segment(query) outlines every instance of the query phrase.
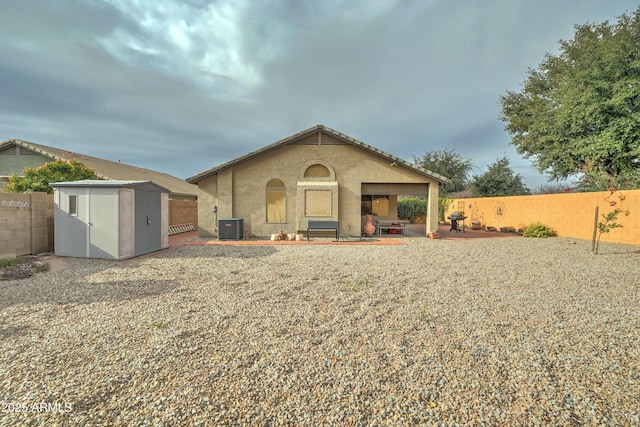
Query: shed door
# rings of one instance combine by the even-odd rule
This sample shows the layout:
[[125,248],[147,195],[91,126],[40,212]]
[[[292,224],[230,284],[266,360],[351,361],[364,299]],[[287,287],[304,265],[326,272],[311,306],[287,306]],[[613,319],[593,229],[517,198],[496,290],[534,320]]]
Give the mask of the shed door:
[[[81,257],[89,257],[89,223],[88,190],[84,188],[62,188],[57,190],[59,209],[56,209],[55,226],[55,252],[66,256]],[[70,204],[69,200],[71,196],[75,197],[76,205],[75,211],[70,210]]]
[[89,229],[89,235],[88,256],[92,258],[119,258],[118,243],[118,225],[119,217],[118,213],[119,207],[117,192],[110,188],[91,188],[87,203],[88,207]]
[[159,250],[161,249],[161,193],[136,190],[135,193],[135,254],[136,256]]

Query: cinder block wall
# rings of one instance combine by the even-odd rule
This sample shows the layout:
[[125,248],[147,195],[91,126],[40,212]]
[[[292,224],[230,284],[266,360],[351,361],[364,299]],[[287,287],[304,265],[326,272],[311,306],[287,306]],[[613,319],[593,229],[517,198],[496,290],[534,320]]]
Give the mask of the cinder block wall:
[[467,218],[465,225],[470,226],[472,221],[480,222],[483,227],[493,226],[498,229],[502,227],[524,227],[534,222],[540,222],[553,228],[561,236],[588,240],[592,240],[595,220],[595,207],[599,208],[598,222],[602,221],[602,214],[606,214],[618,207],[624,211],[619,215],[617,222],[624,226],[602,235],[601,241],[630,244],[640,244],[640,190],[623,190],[612,193],[608,192],[572,193],[523,196],[455,199],[446,212],[446,217],[455,211],[464,211]]
[[5,258],[53,251],[53,195],[42,193],[15,194],[11,193],[0,193],[0,258]]
[[177,200],[171,199],[169,201],[169,225],[193,224],[197,230],[198,224],[198,201]]

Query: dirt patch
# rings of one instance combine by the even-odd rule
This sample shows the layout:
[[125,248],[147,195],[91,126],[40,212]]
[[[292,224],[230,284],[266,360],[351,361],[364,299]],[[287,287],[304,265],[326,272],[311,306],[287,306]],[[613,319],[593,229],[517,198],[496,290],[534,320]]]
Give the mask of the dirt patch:
[[52,255],[46,255],[41,258],[43,262],[44,261],[47,262],[49,266],[48,270],[53,272],[61,270],[67,267],[68,267],[68,262],[64,261],[62,258]]
[[57,261],[57,258],[47,254],[48,255],[29,255],[20,257],[0,269],[0,280],[17,280],[29,278],[38,273],[51,270],[55,270],[63,268],[63,266],[59,265],[63,261]]

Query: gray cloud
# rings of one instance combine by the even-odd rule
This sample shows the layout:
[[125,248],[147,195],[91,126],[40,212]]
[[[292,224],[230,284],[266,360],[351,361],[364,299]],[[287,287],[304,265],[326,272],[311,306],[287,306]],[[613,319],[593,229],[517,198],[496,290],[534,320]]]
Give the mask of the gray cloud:
[[356,1],[208,1],[202,0],[150,2],[128,0],[43,2],[36,7],[21,0],[4,0],[0,23],[0,139],[16,137],[163,171],[183,178],[316,124],[322,123],[408,160],[427,151],[452,148],[471,158],[480,171],[504,154],[533,187],[545,181],[531,168],[531,162],[515,153],[499,119],[498,96],[519,86],[528,67],[536,68],[546,51],[555,51],[558,40],[572,38],[574,24],[610,20],[637,7],[633,2],[569,1],[511,1],[473,2],[380,0],[363,3]]

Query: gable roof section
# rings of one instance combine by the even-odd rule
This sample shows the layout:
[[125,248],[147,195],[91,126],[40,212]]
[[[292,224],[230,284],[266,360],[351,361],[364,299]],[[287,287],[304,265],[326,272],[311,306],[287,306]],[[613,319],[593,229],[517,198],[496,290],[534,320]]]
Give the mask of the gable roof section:
[[397,164],[445,184],[451,182],[448,178],[415,165],[409,162],[399,158],[328,127],[321,125],[317,125],[285,138],[259,149],[204,171],[185,180],[193,184],[197,184],[200,180],[253,158],[278,148],[301,140],[306,137],[317,133],[321,131],[334,137],[339,140],[357,147]]
[[17,139],[8,139],[0,143],[0,150],[13,144],[25,149],[30,150],[55,160],[62,160],[67,161],[73,159],[78,161],[93,169],[98,177],[107,180],[136,181],[151,181],[162,187],[167,188],[172,194],[186,196],[197,197],[197,187],[181,179],[168,174],[118,162],[111,161],[78,153],[72,152]]

